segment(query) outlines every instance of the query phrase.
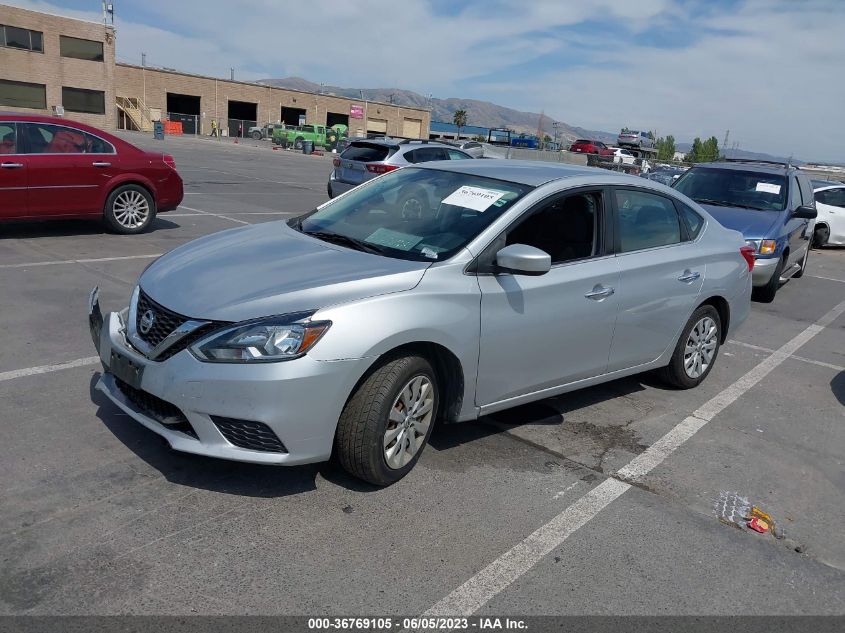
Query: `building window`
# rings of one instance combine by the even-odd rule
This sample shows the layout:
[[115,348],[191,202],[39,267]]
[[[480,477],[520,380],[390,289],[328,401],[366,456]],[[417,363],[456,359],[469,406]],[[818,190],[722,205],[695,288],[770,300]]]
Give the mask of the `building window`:
[[105,93],[102,91],[63,87],[62,90],[62,104],[66,111],[72,112],[96,114],[105,114]]
[[104,62],[103,43],[101,42],[71,37],[62,35],[60,38],[60,55],[63,57],[74,58],[92,61]]
[[6,80],[0,80],[0,105],[11,106],[21,108],[42,109],[46,109],[46,86],[42,84],[29,83]]
[[42,32],[4,25],[0,25],[0,46],[14,48],[39,52],[43,52],[43,34]]

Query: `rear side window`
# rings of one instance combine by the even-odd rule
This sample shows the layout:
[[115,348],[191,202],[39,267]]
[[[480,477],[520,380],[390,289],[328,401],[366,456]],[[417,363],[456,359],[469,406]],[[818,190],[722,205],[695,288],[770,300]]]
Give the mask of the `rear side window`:
[[618,217],[619,246],[622,253],[676,244],[681,242],[681,229],[678,214],[672,201],[661,196],[642,191],[616,189],[615,195]]
[[460,151],[448,149],[450,150],[447,150],[448,156],[450,160],[455,160],[470,159],[470,156]]
[[15,125],[12,123],[0,123],[0,155],[7,154],[13,154],[17,153],[16,144],[16,136]]
[[363,143],[356,142],[349,145],[340,156],[344,159],[365,162],[379,162],[385,160],[390,154],[390,148],[384,145],[379,144]]
[[817,192],[815,195],[815,200],[819,203],[827,205],[845,208],[845,188],[836,188]]
[[414,163],[418,163],[441,160],[448,160],[449,157],[444,148],[432,147],[424,147],[412,151],[405,154],[404,157],[408,162]]
[[690,240],[694,240],[700,232],[703,226],[703,218],[696,212],[688,206],[676,200],[675,203],[680,212],[681,217],[686,227],[688,236]]

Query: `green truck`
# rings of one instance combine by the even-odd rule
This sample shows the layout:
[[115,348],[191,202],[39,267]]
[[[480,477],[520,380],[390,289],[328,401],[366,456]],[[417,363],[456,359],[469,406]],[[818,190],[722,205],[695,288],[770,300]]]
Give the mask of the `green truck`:
[[276,128],[273,132],[273,143],[286,147],[292,146],[297,150],[301,149],[304,141],[312,141],[316,147],[334,148],[339,140],[346,137],[348,132],[348,126],[341,124],[336,124],[330,127],[319,125],[287,126],[283,129]]

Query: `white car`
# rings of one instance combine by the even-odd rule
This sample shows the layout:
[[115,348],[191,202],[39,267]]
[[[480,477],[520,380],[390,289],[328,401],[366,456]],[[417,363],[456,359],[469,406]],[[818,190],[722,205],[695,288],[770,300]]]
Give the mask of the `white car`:
[[845,245],[845,183],[839,183],[827,181],[813,181],[816,206],[818,214],[814,226],[813,247],[819,247],[826,245]]
[[614,151],[613,158],[613,163],[628,164],[634,164],[636,157],[628,150],[616,147],[608,148]]

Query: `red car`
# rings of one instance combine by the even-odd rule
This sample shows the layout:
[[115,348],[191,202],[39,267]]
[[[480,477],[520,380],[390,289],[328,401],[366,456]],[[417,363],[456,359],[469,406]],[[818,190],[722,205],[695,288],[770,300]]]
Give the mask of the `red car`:
[[614,150],[611,149],[602,142],[593,140],[579,139],[574,142],[570,147],[570,151],[575,152],[591,154],[597,154],[601,156],[614,156]]
[[156,214],[176,209],[183,199],[183,182],[176,170],[174,158],[167,154],[146,151],[96,128],[62,118],[24,114],[0,113],[0,221],[102,217],[109,229],[120,234],[142,233],[152,222]]

